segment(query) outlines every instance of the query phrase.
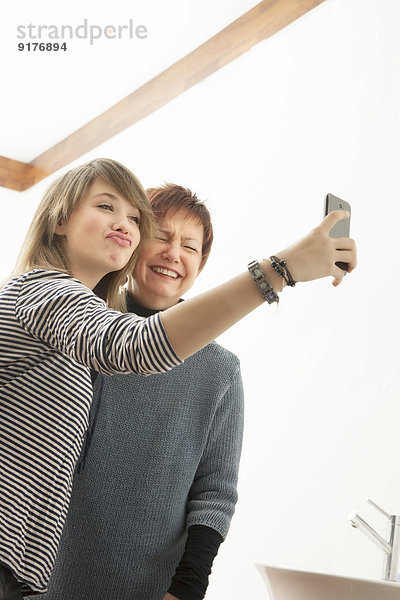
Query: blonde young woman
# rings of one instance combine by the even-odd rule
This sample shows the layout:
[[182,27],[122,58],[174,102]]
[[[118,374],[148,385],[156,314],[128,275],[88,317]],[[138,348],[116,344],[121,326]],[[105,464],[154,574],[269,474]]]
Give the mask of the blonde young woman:
[[[265,260],[213,290],[145,319],[124,313],[123,295],[119,293],[134,265],[137,247],[153,233],[151,209],[141,184],[129,170],[113,160],[98,159],[70,171],[49,188],[38,208],[21,253],[16,273],[0,292],[0,600],[20,599],[23,593],[45,592],[53,566],[68,506],[73,472],[85,435],[92,392],[89,368],[107,374],[130,372],[146,374],[166,371],[182,362],[265,301],[274,302],[288,281],[306,281],[333,275],[333,285],[340,285],[344,273],[334,264],[339,260],[349,262],[349,272],[357,266],[354,240],[329,238],[329,231],[337,221],[349,215],[342,211],[332,213],[306,237],[277,254],[280,266]],[[101,281],[107,305],[91,291]]]

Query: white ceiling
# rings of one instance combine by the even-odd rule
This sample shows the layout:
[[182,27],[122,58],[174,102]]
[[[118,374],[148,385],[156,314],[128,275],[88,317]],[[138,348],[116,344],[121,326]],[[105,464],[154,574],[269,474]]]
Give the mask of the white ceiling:
[[[64,3],[47,0],[22,0],[15,2],[3,0],[1,8],[0,33],[1,78],[3,86],[0,102],[0,155],[28,162],[142,85],[204,42],[257,4],[257,0],[203,0],[199,2],[191,0],[115,0],[102,6],[97,0]],[[71,25],[74,29],[84,23],[86,18],[89,26],[124,25],[132,19],[134,26],[145,24],[148,34],[146,39],[100,39],[90,45],[89,41],[81,39],[67,40],[67,51],[51,52],[18,51],[17,43],[29,41],[17,39],[17,25]]]

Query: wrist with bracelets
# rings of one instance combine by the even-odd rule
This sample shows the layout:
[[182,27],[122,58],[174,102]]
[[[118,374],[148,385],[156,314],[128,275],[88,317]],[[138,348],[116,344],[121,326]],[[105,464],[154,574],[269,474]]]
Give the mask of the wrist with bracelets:
[[266,276],[258,261],[254,260],[248,264],[248,269],[262,297],[270,304],[274,302],[279,303],[279,297],[278,295],[271,285]]
[[273,255],[269,259],[272,267],[279,276],[285,281],[288,286],[293,287],[297,284],[293,279],[287,267],[286,260],[282,260],[277,257]]
[[[270,304],[274,302],[279,303],[279,297],[267,278],[258,261],[254,260],[248,265],[248,269],[263,298]],[[286,261],[282,260],[275,256],[271,256],[269,260],[272,267],[275,271],[290,287],[294,287],[296,283],[293,279],[287,267]]]

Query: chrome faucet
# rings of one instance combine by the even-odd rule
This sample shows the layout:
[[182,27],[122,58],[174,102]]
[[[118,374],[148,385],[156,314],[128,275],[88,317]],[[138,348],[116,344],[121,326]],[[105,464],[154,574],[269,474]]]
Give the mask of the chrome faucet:
[[371,500],[366,500],[388,519],[387,541],[379,534],[363,519],[355,512],[349,513],[349,519],[352,526],[358,528],[378,546],[384,553],[384,562],[383,566],[382,579],[390,581],[399,581],[400,571],[399,563],[400,547],[400,516],[390,515]]

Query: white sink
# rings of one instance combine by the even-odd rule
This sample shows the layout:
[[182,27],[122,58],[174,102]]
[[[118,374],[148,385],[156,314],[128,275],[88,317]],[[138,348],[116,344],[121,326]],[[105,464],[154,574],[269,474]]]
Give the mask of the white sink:
[[287,569],[263,565],[256,565],[266,583],[270,600],[400,600],[400,583],[368,580]]

